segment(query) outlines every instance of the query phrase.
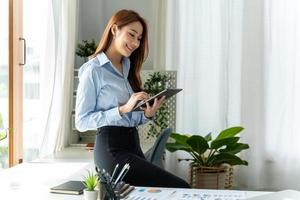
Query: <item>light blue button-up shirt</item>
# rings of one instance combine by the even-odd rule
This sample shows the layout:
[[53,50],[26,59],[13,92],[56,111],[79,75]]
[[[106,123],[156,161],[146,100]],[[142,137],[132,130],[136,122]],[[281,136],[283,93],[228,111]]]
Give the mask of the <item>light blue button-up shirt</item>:
[[118,107],[125,104],[129,99],[133,92],[133,91],[127,78],[129,73],[130,66],[130,62],[129,58],[122,58],[123,74],[118,71],[104,53],[100,53],[94,58],[83,64],[79,70],[79,82],[76,99],[75,122],[76,128],[80,131],[94,130],[103,126],[112,126],[135,127],[141,124],[143,124],[149,121],[144,115],[144,111],[136,111],[127,113],[121,116],[118,110]]

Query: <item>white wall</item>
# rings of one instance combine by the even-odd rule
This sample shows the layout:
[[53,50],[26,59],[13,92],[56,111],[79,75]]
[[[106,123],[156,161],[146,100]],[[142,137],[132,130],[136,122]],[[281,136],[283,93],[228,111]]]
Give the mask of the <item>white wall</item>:
[[[153,54],[152,50],[154,45],[154,10],[153,1],[145,0],[79,0],[78,17],[78,42],[81,42],[83,40],[89,40],[94,39],[98,42],[107,23],[111,16],[117,11],[121,9],[131,9],[137,11],[141,16],[145,18],[148,23],[149,29],[149,39],[150,51],[149,56],[147,60],[144,64],[143,69],[153,69]],[[76,63],[77,67],[82,64],[82,60],[77,58]]]
[[98,41],[102,32],[104,25],[105,18],[104,13],[104,4],[103,0],[79,0],[79,20],[78,29],[79,27],[78,34],[78,39],[87,39],[89,40],[93,38]]

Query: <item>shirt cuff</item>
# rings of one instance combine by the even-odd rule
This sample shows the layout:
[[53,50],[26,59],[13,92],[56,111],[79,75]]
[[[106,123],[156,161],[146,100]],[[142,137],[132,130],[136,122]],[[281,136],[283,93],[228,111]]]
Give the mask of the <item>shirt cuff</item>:
[[153,120],[154,119],[154,115],[153,117],[146,117],[143,111],[142,117],[143,115],[143,120]]
[[118,121],[118,120],[122,119],[122,116],[120,115],[118,107],[111,109],[107,111],[107,118],[108,122],[114,121]]

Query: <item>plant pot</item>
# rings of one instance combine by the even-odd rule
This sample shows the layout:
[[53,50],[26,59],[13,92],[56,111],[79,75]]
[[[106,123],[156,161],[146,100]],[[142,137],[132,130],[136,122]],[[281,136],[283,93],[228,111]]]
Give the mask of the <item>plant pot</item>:
[[222,165],[218,167],[204,167],[194,163],[190,163],[190,174],[189,178],[190,184],[192,188],[214,189],[232,189],[233,181],[233,167],[229,165]]
[[98,191],[97,190],[91,191],[89,191],[85,189],[84,192],[84,199],[87,200],[97,200],[98,196]]

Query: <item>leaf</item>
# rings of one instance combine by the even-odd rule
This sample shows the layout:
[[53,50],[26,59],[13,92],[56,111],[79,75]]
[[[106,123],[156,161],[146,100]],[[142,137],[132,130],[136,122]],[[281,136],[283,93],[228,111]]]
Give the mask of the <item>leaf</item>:
[[233,137],[229,138],[226,138],[212,141],[211,144],[211,148],[214,149],[218,149],[223,146],[232,145],[236,143],[237,143],[237,141],[241,138],[237,137]]
[[225,138],[233,137],[239,133],[245,128],[242,127],[233,127],[226,129],[222,131],[221,132],[217,137],[216,140],[222,139]]
[[190,146],[182,144],[176,143],[167,143],[166,145],[166,149],[171,152],[174,152],[178,150],[182,150],[187,152],[191,152],[192,150]]
[[6,134],[4,132],[0,132],[0,141],[6,138]]
[[189,137],[188,136],[176,133],[171,133],[170,137],[174,139],[175,139],[176,142],[182,144],[186,144],[186,142]]
[[1,130],[0,131],[0,141],[5,139],[7,136],[7,131],[10,129],[3,129]]
[[98,175],[93,173],[93,172],[88,171],[88,175],[84,177],[84,179],[83,183],[88,191],[93,191],[96,187],[98,183],[99,179]]
[[192,150],[196,152],[200,155],[204,153],[209,147],[208,143],[207,142],[203,137],[198,135],[196,135],[189,137],[186,141],[186,143],[190,145],[192,148]]
[[224,149],[218,150],[223,153],[237,154],[237,153],[241,152],[241,151],[249,148],[249,146],[250,145],[241,143],[237,143],[235,144],[229,145]]
[[211,132],[209,133],[204,137],[207,142],[211,141],[212,139],[211,133],[212,134]]
[[231,153],[221,153],[219,154],[214,156],[209,163],[209,166],[215,166],[219,165],[223,163],[226,163],[232,165],[232,166],[237,165],[248,165],[248,162],[239,158],[238,156],[230,154]]

